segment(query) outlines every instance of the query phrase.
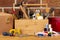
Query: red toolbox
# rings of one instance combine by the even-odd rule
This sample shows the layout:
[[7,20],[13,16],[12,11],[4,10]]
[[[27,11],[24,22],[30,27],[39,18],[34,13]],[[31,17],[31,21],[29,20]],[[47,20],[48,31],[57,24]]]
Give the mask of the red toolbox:
[[48,18],[49,20],[49,25],[50,23],[53,29],[53,31],[60,32],[60,17],[50,17]]

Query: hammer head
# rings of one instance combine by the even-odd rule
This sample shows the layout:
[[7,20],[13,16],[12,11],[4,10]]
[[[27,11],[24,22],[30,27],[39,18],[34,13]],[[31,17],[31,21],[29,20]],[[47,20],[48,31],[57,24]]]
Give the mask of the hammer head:
[[50,13],[52,13],[54,10],[54,8],[51,8],[49,12]]

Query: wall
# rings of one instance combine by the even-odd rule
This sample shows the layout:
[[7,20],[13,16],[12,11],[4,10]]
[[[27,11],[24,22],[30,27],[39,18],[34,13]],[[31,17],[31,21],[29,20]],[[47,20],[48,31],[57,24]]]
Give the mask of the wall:
[[[43,3],[48,3],[49,7],[60,7],[60,0],[43,0]],[[14,0],[0,0],[0,7],[4,6],[2,7],[7,6],[12,6],[12,5],[14,2]],[[24,2],[31,3],[40,3],[40,0],[27,0]],[[23,0],[17,0],[18,3],[22,1]]]
[[48,4],[49,4],[50,7],[60,7],[60,0],[49,0]]
[[[0,0],[0,7],[12,6],[14,2],[14,0]],[[28,0],[25,2],[30,3],[39,3],[39,0]],[[18,3],[22,1],[23,0],[17,0]]]
[[[43,0],[43,3],[47,3],[49,7],[60,7],[60,0]],[[0,0],[0,7],[5,7],[12,6],[14,2],[14,0]],[[25,2],[30,3],[40,3],[40,0],[25,0]],[[55,13],[56,15],[60,15],[60,9],[55,9]],[[17,2],[19,3],[23,0],[19,0]]]
[[15,1],[11,0],[0,0],[0,7],[12,6],[12,3]]

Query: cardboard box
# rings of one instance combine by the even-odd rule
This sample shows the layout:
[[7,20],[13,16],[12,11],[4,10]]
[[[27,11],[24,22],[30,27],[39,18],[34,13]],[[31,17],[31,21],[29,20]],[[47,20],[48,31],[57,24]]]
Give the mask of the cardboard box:
[[45,26],[48,22],[47,18],[46,20],[34,20],[26,19],[28,20],[24,19],[23,20],[21,19],[19,20],[15,20],[15,27],[16,29],[20,28],[22,32],[22,34],[35,35],[33,34],[39,32],[43,31]]
[[9,32],[9,30],[13,28],[13,16],[11,14],[0,12],[0,34],[2,34],[4,32]]

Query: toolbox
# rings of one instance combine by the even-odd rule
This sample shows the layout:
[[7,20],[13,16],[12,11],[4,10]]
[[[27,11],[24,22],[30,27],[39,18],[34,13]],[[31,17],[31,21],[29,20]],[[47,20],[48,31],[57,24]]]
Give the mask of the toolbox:
[[9,30],[13,28],[13,16],[10,14],[2,12],[0,12],[0,34],[2,34],[4,32],[9,32]]

